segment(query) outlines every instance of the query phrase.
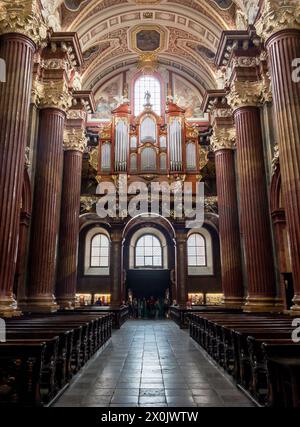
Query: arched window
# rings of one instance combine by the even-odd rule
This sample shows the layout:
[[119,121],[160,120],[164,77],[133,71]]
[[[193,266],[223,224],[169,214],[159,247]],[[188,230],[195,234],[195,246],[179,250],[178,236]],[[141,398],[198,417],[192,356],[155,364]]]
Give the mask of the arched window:
[[134,88],[134,101],[135,109],[134,107],[135,116],[137,116],[144,111],[145,99],[145,94],[148,90],[151,95],[151,103],[153,107],[153,111],[160,116],[161,114],[161,85],[158,79],[150,75],[142,76],[136,80]]
[[187,245],[188,247],[188,266],[191,267],[205,267],[207,264],[207,256],[206,241],[204,237],[200,234],[193,233],[188,239]]
[[136,244],[135,251],[135,263],[137,268],[145,267],[148,268],[163,268],[162,245],[160,241],[156,236],[152,235],[145,235],[140,237]]
[[90,259],[90,267],[93,268],[105,268],[109,267],[109,241],[108,237],[103,234],[97,234],[92,238],[91,242]]

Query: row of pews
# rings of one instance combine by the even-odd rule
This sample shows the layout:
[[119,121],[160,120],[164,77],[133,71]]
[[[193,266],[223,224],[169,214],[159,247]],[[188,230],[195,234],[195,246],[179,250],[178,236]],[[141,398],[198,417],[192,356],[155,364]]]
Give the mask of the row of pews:
[[81,313],[85,312],[101,314],[106,313],[111,313],[113,316],[113,329],[120,329],[125,322],[129,319],[130,315],[129,307],[127,306],[123,306],[119,308],[107,307],[103,306],[97,307],[99,306],[85,306],[87,307],[78,308],[74,311],[80,313]]
[[171,320],[172,320],[182,329],[189,329],[189,321],[191,313],[212,312],[216,313],[217,312],[227,313],[231,314],[236,313],[242,313],[242,310],[238,309],[234,309],[224,308],[220,306],[193,306],[189,309],[176,306],[171,306],[169,311]]
[[63,314],[54,314],[43,316],[34,315],[6,320],[6,342],[0,344],[0,407],[17,406],[46,406],[64,389],[72,378],[87,362],[111,337],[113,315],[109,313],[102,314],[86,313],[74,313],[70,312]]
[[295,343],[292,339],[293,327],[291,318],[283,315],[261,315],[214,313],[200,314],[190,313],[190,336],[205,349],[213,359],[233,377],[237,384],[249,393],[261,406],[274,407],[300,407],[300,344]]

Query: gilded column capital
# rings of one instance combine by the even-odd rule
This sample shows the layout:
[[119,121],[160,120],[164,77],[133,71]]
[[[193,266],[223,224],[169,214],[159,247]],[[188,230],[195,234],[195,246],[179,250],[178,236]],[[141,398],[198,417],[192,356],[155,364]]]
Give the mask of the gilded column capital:
[[74,128],[72,129],[65,129],[64,134],[64,150],[67,151],[78,151],[83,153],[87,145],[87,139],[85,135],[85,133],[83,129],[78,129]]
[[295,29],[300,30],[300,4],[299,0],[265,0],[261,15],[259,19],[255,25],[257,33],[265,42],[273,35],[283,30],[290,29]]
[[38,101],[38,106],[41,108],[53,108],[61,110],[66,113],[72,105],[72,97],[66,82],[62,80],[56,81],[45,81],[42,83],[38,83],[36,87],[37,91]]
[[234,127],[230,128],[220,128],[216,127],[214,130],[214,134],[211,138],[211,146],[213,151],[216,152],[220,150],[228,149],[232,149],[231,150],[236,148],[236,131]]
[[245,107],[249,107],[253,106],[258,107],[266,102],[270,102],[272,100],[272,96],[269,77],[265,74],[261,80],[257,81],[235,81],[231,86],[230,91],[226,96],[228,103],[231,107],[233,111]]
[[38,46],[47,40],[47,27],[42,16],[40,2],[37,0],[1,0],[0,5],[0,34],[16,33],[25,35],[29,38]]

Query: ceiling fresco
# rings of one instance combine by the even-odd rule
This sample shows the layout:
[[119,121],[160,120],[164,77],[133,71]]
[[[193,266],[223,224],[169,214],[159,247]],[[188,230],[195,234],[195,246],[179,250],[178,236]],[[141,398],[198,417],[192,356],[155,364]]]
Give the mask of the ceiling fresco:
[[143,52],[152,52],[158,50],[160,47],[160,41],[161,37],[160,33],[155,30],[149,30],[145,29],[140,31],[136,34],[136,44],[137,48]]
[[175,103],[185,110],[186,114],[185,114],[187,118],[203,118],[203,113],[201,109],[202,98],[199,94],[198,90],[190,83],[186,80],[180,76],[174,75],[173,80],[173,85],[174,99]]

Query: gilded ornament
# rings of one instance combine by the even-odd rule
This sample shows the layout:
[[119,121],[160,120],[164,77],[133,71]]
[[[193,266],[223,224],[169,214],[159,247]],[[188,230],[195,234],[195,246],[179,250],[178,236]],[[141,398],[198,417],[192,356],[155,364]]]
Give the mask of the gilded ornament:
[[211,147],[214,152],[224,149],[235,149],[236,141],[236,133],[235,128],[221,128],[215,127],[213,136],[211,138]]
[[40,2],[37,0],[1,0],[0,5],[0,34],[15,33],[23,34],[29,38],[38,46],[44,43],[47,38],[47,27],[42,17],[40,6]]
[[283,30],[288,29],[295,29],[300,30],[300,4],[299,0],[265,0],[262,12],[260,18],[255,25],[257,33],[265,42],[273,35]]
[[64,150],[67,151],[78,151],[83,153],[84,152],[87,145],[87,139],[85,135],[85,133],[83,129],[78,129],[72,128],[74,129],[65,129],[64,134]]

